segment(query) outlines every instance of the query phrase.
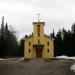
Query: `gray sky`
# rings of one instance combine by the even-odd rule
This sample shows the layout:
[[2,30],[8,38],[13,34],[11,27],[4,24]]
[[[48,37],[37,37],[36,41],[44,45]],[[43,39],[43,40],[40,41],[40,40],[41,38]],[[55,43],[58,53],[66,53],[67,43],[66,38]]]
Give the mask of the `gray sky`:
[[11,24],[15,31],[16,30],[18,34],[19,39],[20,38],[24,35],[29,34],[27,35],[31,34],[32,30],[33,32],[33,27],[32,23],[33,21],[37,21],[37,15],[39,11],[40,15],[40,21],[44,21],[45,23],[45,32],[46,34],[50,34],[53,30],[54,29],[56,33],[59,29],[60,28],[61,30],[63,26],[67,30],[71,28],[72,23],[74,23],[75,21],[75,0],[0,0],[0,25],[1,23],[1,19],[3,15],[5,18],[5,22],[7,21],[10,26]]

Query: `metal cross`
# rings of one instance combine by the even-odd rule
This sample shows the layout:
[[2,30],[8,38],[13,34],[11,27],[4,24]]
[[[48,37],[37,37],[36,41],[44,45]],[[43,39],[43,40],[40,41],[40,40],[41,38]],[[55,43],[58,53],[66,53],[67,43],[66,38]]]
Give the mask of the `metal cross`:
[[40,21],[39,18],[40,14],[38,12],[37,16],[38,14],[38,23]]

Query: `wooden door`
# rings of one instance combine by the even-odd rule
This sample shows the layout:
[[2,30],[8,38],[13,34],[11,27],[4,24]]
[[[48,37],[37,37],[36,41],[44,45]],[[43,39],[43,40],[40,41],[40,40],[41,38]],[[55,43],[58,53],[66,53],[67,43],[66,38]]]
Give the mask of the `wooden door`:
[[38,58],[42,58],[42,50],[40,50],[36,49],[36,57]]

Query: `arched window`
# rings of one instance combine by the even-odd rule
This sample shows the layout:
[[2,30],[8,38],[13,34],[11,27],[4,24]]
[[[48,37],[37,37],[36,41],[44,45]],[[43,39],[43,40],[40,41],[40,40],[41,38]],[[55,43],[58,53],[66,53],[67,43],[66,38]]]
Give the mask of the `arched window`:
[[29,47],[31,44],[31,42],[29,42]]
[[47,49],[47,50],[49,54],[49,49]]
[[40,25],[37,25],[37,31],[39,34],[40,30]]
[[30,50],[29,48],[29,52],[30,54]]
[[49,42],[47,42],[47,46],[49,46]]
[[38,38],[38,44],[40,44],[40,40]]
[[40,37],[40,33],[38,33],[38,37]]

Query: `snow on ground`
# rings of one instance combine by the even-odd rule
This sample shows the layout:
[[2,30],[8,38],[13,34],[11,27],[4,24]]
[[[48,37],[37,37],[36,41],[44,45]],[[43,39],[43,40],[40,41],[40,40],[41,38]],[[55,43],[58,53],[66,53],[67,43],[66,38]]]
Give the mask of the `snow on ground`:
[[24,60],[24,57],[16,57],[14,58],[5,58],[8,60]]
[[22,57],[17,60],[24,60],[24,57]]
[[[24,60],[24,57],[16,57],[14,58],[5,58],[7,59],[0,58],[0,60]],[[75,57],[70,57],[63,55],[61,56],[57,56],[54,58],[61,59],[59,58],[64,59],[71,59],[75,60]]]
[[[63,55],[64,56],[60,56],[54,57],[59,59],[61,58],[62,59],[70,59],[75,60],[75,57],[70,57]],[[70,68],[71,70],[75,72],[75,62]]]
[[[16,57],[14,58],[5,58],[7,59],[0,58],[0,60],[24,60],[24,57]],[[61,59],[59,58],[64,59],[71,59],[75,60],[75,57],[70,57],[63,55],[61,56],[57,56],[54,58]]]
[[58,58],[67,59],[71,59],[75,60],[75,57],[70,57],[63,55],[61,56],[57,56],[54,58]]
[[13,58],[6,58],[4,59],[5,58],[0,58],[0,60],[24,60],[24,57],[17,57]]
[[5,60],[7,59],[0,58],[0,60]]
[[75,72],[75,63],[69,68]]

